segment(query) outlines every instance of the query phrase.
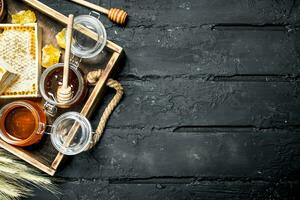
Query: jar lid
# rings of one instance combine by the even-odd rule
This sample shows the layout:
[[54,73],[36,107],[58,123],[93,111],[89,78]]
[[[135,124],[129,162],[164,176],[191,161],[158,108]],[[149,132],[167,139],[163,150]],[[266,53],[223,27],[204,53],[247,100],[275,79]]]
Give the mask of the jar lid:
[[102,23],[96,18],[90,15],[81,15],[74,18],[74,27],[82,30],[82,27],[84,27],[91,31],[92,34],[94,38],[92,38],[75,29],[73,32],[73,39],[71,49],[72,53],[78,57],[83,58],[92,58],[98,55],[104,48],[106,44],[107,38],[106,31]]
[[60,152],[66,155],[75,155],[85,151],[88,147],[92,139],[92,129],[88,119],[76,112],[68,112],[63,114],[55,120],[52,126],[51,133],[51,140],[54,147]]

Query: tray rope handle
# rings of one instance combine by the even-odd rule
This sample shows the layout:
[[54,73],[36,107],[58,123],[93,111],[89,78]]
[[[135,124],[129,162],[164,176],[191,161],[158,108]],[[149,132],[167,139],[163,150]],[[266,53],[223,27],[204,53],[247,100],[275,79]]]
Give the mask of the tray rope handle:
[[[102,115],[99,123],[94,135],[93,134],[92,142],[89,146],[88,149],[92,148],[97,144],[101,137],[103,133],[106,126],[108,120],[113,111],[119,103],[122,98],[124,91],[122,85],[117,81],[112,79],[108,79],[106,85],[116,91],[116,93],[113,98],[105,109]],[[99,79],[101,76],[103,72],[102,69],[94,71],[88,73],[87,77],[87,81],[91,84],[96,84]]]

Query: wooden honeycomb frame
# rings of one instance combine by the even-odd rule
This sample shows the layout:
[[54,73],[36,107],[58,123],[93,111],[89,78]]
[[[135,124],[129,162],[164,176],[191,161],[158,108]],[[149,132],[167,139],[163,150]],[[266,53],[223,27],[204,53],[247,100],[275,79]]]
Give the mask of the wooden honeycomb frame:
[[[121,55],[123,51],[121,47],[114,43],[108,40],[106,46],[106,48],[112,52],[112,54],[103,72],[101,77],[95,86],[86,102],[81,110],[80,114],[88,118],[89,118],[93,111],[96,104],[100,99],[103,94],[106,84],[106,82],[112,74],[113,71],[116,70],[116,64]],[[23,160],[48,174],[53,176],[56,172],[64,156],[62,153],[57,152],[56,157],[52,160],[50,164],[41,156],[34,155],[31,151],[26,149],[13,146],[8,144],[1,140],[0,141],[0,146]],[[45,14],[63,24],[66,24],[68,18],[62,14],[54,10],[42,3],[36,0],[21,0],[25,3],[30,6],[34,9]],[[97,37],[96,33],[84,28],[81,28],[77,31],[80,31],[85,34],[94,39],[98,38]]]
[[[15,30],[19,32],[30,32],[31,36],[30,40],[34,45],[34,49],[30,49],[30,53],[33,58],[32,59],[35,63],[34,69],[36,77],[35,77],[31,80],[29,80],[33,83],[31,88],[24,91],[15,91],[17,90],[7,91],[3,93],[5,94],[0,95],[0,99],[17,98],[25,98],[38,97],[40,96],[38,91],[39,79],[41,72],[41,68],[40,64],[41,58],[40,52],[41,46],[41,32],[38,27],[36,23],[32,23],[34,24],[27,24],[23,25],[17,24],[0,24],[0,30]],[[21,73],[18,74],[22,77],[24,75]],[[10,49],[7,50],[10,51]],[[9,87],[8,90],[10,90]],[[22,83],[17,83],[20,84]]]

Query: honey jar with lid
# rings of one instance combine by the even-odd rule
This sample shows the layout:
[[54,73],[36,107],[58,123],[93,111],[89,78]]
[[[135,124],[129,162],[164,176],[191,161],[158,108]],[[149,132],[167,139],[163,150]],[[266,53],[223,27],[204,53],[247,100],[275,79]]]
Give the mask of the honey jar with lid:
[[10,144],[21,147],[28,146],[38,143],[41,139],[46,127],[46,115],[44,111],[38,103],[30,101],[24,100],[26,101],[16,101],[8,104],[3,107],[0,111],[0,135],[1,139]]
[[81,101],[82,101],[86,94],[87,93],[86,82],[81,71],[72,63],[70,63],[69,81],[69,86],[71,87],[72,97],[69,101],[62,103],[57,100],[57,92],[58,88],[62,85],[63,75],[63,63],[59,63],[46,69],[43,73],[40,79],[40,92],[46,102],[45,107],[48,114],[52,115],[56,115],[56,107],[63,108],[68,108],[79,103]]

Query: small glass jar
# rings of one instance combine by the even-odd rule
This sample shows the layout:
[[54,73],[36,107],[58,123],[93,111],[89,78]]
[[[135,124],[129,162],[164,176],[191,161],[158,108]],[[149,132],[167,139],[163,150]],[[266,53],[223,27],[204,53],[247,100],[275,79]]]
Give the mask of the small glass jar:
[[70,63],[69,80],[69,85],[72,91],[72,98],[67,102],[62,103],[58,102],[57,97],[57,93],[58,87],[62,85],[63,75],[63,63],[59,63],[53,66],[46,69],[43,73],[40,79],[40,91],[42,96],[46,102],[45,108],[48,113],[54,116],[55,112],[54,107],[64,108],[68,108],[79,103],[83,99],[87,92],[86,83],[83,77],[82,73],[74,64]]
[[13,145],[22,147],[31,145],[39,142],[40,141],[45,130],[46,124],[46,115],[44,111],[37,103],[25,100],[27,101],[17,101],[10,103],[3,107],[0,111],[0,137],[6,142]]
[[88,119],[82,116],[76,112],[67,112],[58,117],[54,122],[52,126],[50,136],[51,134],[51,140],[54,147],[60,152],[66,155],[75,155],[87,150],[92,140],[92,134],[93,136],[92,128]]
[[[106,44],[107,40],[107,36],[106,31],[103,25],[99,19],[100,15],[96,12],[92,11],[89,15],[81,15],[74,18],[74,25],[75,29],[73,32],[73,39],[71,49],[72,53],[76,56],[81,59],[83,59],[98,60],[95,58],[97,58],[104,48]],[[85,34],[77,30],[82,30],[83,32],[85,31],[81,28],[83,27],[91,31],[91,32],[94,36],[94,38],[91,38]],[[96,17],[93,16],[95,15]]]

